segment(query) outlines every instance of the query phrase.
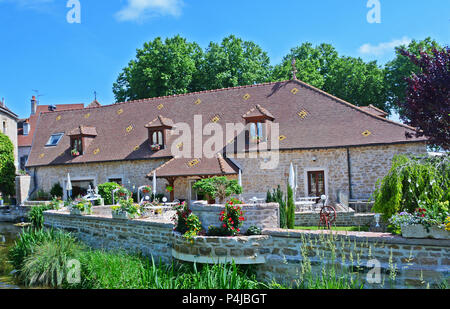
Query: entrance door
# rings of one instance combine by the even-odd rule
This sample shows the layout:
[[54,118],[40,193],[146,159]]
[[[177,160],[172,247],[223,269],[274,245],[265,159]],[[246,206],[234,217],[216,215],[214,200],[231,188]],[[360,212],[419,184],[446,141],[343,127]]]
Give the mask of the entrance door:
[[309,196],[320,197],[320,196],[325,194],[325,172],[323,171],[311,171],[309,172],[308,173],[308,194]]
[[72,197],[73,199],[86,195],[89,188],[90,185],[92,189],[94,186],[93,181],[87,180],[83,181],[72,181]]

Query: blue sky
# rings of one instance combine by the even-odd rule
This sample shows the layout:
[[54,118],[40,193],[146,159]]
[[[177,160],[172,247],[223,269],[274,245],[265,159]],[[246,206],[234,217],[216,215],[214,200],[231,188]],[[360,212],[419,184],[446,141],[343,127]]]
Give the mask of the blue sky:
[[381,23],[368,23],[367,18],[367,0],[323,0],[319,1],[289,0],[81,0],[81,24],[68,24],[66,16],[70,9],[66,7],[68,0],[0,0],[0,69],[0,99],[4,96],[7,106],[22,117],[28,117],[30,110],[29,101],[35,90],[39,89],[41,104],[88,103],[93,100],[95,90],[102,105],[113,103],[112,85],[122,68],[134,57],[136,48],[142,47],[143,43],[158,36],[165,37],[179,34],[206,47],[210,41],[219,41],[230,33],[254,41],[267,51],[273,64],[278,63],[291,48],[307,41],[317,44],[324,42],[333,44],[341,54],[361,57],[365,60],[377,60],[381,64],[393,58],[394,45],[414,39],[421,39],[430,36],[442,44],[448,45],[450,40],[450,0],[379,0],[381,7]]

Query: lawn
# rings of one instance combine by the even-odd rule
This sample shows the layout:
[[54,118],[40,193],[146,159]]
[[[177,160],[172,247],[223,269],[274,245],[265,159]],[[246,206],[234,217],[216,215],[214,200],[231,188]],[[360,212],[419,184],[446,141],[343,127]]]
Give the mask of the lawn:
[[[361,231],[361,232],[370,230],[369,229],[369,228],[365,226],[350,226],[346,227],[332,227],[331,229],[335,231]],[[295,229],[298,230],[316,230],[323,229],[323,227],[319,228],[318,226],[296,226]]]

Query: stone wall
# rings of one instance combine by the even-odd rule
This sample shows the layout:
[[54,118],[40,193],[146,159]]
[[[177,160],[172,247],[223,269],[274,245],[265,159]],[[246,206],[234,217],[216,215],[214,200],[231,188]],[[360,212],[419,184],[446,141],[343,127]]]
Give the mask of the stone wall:
[[[196,237],[193,246],[179,235],[173,234],[173,224],[144,220],[119,220],[98,216],[73,216],[67,213],[47,210],[44,214],[45,226],[64,229],[72,232],[89,245],[96,248],[115,249],[122,249],[132,252],[141,252],[145,255],[168,262],[174,258],[184,261],[190,261],[197,258],[205,262],[210,262],[207,257],[220,259],[226,256],[235,256],[241,262],[249,263],[253,260],[258,279],[270,282],[274,279],[281,283],[291,284],[300,278],[301,268],[310,264],[315,275],[320,274],[323,266],[334,262],[338,267],[347,266],[359,267],[361,281],[369,288],[390,288],[389,275],[395,273],[395,288],[414,287],[435,287],[444,280],[450,281],[450,240],[407,239],[389,234],[353,232],[306,231],[273,229],[265,229],[262,236],[250,237],[219,238],[215,237]],[[365,279],[370,269],[367,262],[375,259],[379,262],[380,272],[380,283],[369,285]],[[335,260],[331,253],[335,251]]]
[[[306,179],[308,171],[325,170],[326,193],[333,201],[337,201],[338,191],[349,193],[349,183],[347,157],[347,151],[344,147],[334,149],[302,150],[284,150],[279,153],[279,157],[272,169],[260,169],[264,161],[264,154],[256,158],[253,154],[240,155],[232,159],[242,167],[243,193],[240,197],[246,201],[254,197],[265,198],[267,190],[276,188],[280,184],[285,192],[291,162],[295,165],[298,171],[298,182],[297,197],[307,196],[307,184]],[[58,182],[63,186],[69,172],[73,180],[92,180],[95,185],[106,182],[110,178],[121,178],[124,185],[130,189],[152,183],[146,176],[149,172],[163,164],[165,159],[145,160],[68,165],[40,167],[36,168],[39,189],[43,190],[48,192],[54,184]],[[374,190],[376,181],[386,175],[391,166],[391,162],[394,155],[411,153],[418,154],[427,152],[424,142],[381,146],[353,147],[349,148],[351,167],[353,198],[362,199],[368,199]],[[190,200],[190,181],[197,179],[194,177],[176,178],[174,186],[175,199]],[[167,181],[158,177],[157,193],[166,193],[165,188]]]
[[[300,150],[281,151],[276,165],[271,166],[271,160],[267,153],[262,153],[259,158],[251,158],[248,153],[245,158],[234,155],[233,159],[242,167],[243,198],[247,199],[256,196],[260,198],[264,198],[268,189],[275,189],[279,184],[286,193],[286,185],[289,174],[289,169],[292,161],[298,172],[297,191],[297,197],[307,197],[307,184],[306,179],[308,171],[325,170],[326,193],[335,203],[338,199],[338,191],[349,193],[349,180],[347,154],[347,148],[337,148],[335,149]],[[368,200],[375,188],[376,181],[386,175],[390,169],[393,157],[397,154],[426,154],[426,143],[408,143],[379,146],[353,147],[349,148],[352,185],[352,198]],[[272,168],[264,170],[260,168],[265,161],[264,155],[268,164]]]
[[240,236],[234,237],[207,237],[201,236],[195,237],[191,240],[187,240],[180,233],[174,233],[173,242],[172,256],[178,260],[190,262],[214,264],[219,263],[225,263],[248,264],[252,265],[265,263],[265,256],[260,254],[260,250],[269,238],[267,235],[244,237]]
[[[342,212],[337,212],[336,220],[333,225],[338,227],[359,226],[369,226],[373,224],[375,220],[374,218],[375,214],[365,213],[359,214],[352,211],[348,212],[344,211]],[[303,212],[295,214],[295,226],[318,226],[320,218],[320,214],[317,212]]]
[[121,249],[131,253],[141,253],[146,256],[152,256],[165,262],[170,262],[172,259],[171,247],[172,249],[172,234],[173,224],[146,220],[122,220],[103,217],[98,215],[90,216],[73,216],[67,213],[55,211],[48,211],[44,213],[45,222],[45,226],[62,229],[74,233],[77,237],[90,246],[94,248],[110,250]]
[[16,176],[15,182],[16,188],[16,196],[17,202],[16,200],[17,205],[23,205],[24,203],[28,198],[31,192],[32,188],[32,179],[30,176],[26,175],[27,176]]
[[[279,207],[277,203],[271,203],[267,204],[257,204],[241,205],[245,220],[240,232],[245,233],[250,226],[256,226],[262,229],[271,228],[277,228],[280,226]],[[194,214],[198,216],[205,230],[207,231],[209,226],[214,226],[219,227],[223,224],[220,220],[220,213],[225,210],[225,205],[200,205],[194,204],[190,206],[190,208]]]

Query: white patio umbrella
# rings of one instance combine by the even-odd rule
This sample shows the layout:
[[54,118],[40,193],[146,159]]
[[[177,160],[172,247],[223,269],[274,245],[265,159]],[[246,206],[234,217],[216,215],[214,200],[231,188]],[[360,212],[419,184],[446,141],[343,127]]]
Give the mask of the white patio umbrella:
[[239,186],[243,187],[242,186],[242,172],[240,168],[239,171],[238,182]]
[[290,165],[289,178],[289,185],[292,189],[294,192],[294,201],[295,199],[295,186],[296,188],[295,181],[295,173],[293,164],[292,161]]
[[157,186],[156,177],[156,173],[154,170],[153,177],[153,194],[155,198],[156,195],[156,184]]
[[68,196],[69,199],[71,196],[71,192],[73,188],[72,187],[71,178],[70,180],[70,175],[68,172],[67,177],[66,189]]

